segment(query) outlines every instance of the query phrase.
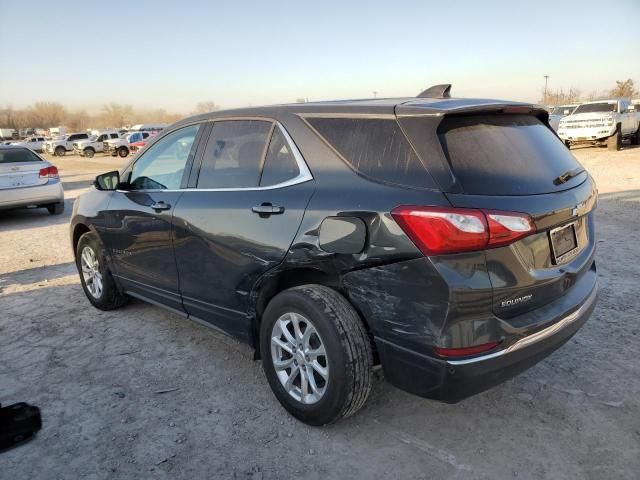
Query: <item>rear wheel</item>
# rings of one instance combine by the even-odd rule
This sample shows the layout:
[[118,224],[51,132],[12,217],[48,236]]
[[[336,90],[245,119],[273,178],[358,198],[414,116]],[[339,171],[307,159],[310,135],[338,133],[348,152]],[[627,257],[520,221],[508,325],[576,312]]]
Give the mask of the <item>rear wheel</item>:
[[56,156],[63,156],[66,154],[66,150],[64,147],[60,146],[59,146],[57,147],[56,147],[54,152]]
[[96,151],[92,148],[85,148],[83,154],[84,152],[84,156],[88,158],[92,158],[94,156],[95,152]]
[[565,143],[564,141],[566,147],[569,149],[571,149],[571,145],[570,141],[566,140],[565,139]]
[[640,143],[640,124],[635,134],[634,135],[630,137],[631,144],[634,145],[639,145]]
[[58,202],[60,203],[50,204],[52,205],[47,205],[48,212],[52,215],[56,215],[61,214],[64,212],[64,202]]
[[126,303],[128,297],[120,293],[117,288],[108,267],[103,253],[103,249],[95,234],[90,231],[81,236],[78,242],[76,250],[76,265],[79,273],[82,286],[85,293],[90,302],[97,308],[104,310],[111,310],[119,307]]
[[336,291],[322,285],[306,285],[285,290],[272,299],[263,315],[260,331],[260,343],[263,367],[272,390],[279,401],[294,417],[309,425],[324,425],[354,414],[363,406],[370,392],[373,359],[371,345],[363,323],[350,303]]
[[622,135],[620,130],[620,126],[618,126],[614,134],[610,136],[607,140],[607,148],[610,150],[614,150],[616,151],[621,149],[622,139]]
[[117,152],[120,157],[123,158],[127,157],[129,154],[129,150],[127,147],[121,146],[123,147],[119,147]]

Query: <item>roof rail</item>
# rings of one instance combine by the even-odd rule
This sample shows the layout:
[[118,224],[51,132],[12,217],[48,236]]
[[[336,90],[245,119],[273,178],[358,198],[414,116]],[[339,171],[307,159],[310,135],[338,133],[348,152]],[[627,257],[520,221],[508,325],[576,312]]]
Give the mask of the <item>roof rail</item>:
[[436,85],[429,88],[421,92],[416,98],[450,98],[451,84],[439,84],[441,85]]

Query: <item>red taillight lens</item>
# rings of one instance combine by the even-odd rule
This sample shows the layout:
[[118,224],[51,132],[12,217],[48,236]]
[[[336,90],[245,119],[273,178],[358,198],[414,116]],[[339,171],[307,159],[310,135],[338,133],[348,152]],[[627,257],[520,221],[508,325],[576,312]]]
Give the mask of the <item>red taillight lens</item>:
[[54,166],[50,166],[45,168],[40,169],[39,173],[39,177],[42,178],[59,178],[58,168]]
[[460,348],[448,348],[436,347],[435,351],[439,356],[447,358],[452,358],[463,357],[480,354],[491,350],[498,346],[500,342],[492,342],[483,344],[470,347]]
[[469,209],[442,207],[399,206],[390,213],[403,230],[420,250],[424,255],[435,255],[478,250],[505,245],[530,234],[535,232],[535,226],[529,215],[512,212],[486,211],[478,209]]

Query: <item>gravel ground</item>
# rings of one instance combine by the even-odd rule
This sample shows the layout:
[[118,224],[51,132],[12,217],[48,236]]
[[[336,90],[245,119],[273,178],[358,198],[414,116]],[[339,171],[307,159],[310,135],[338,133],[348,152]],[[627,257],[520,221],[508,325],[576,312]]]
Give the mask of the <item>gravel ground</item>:
[[407,395],[384,382],[379,371],[367,407],[354,417],[328,427],[313,429],[295,421],[279,406],[249,348],[229,338],[145,303],[133,302],[121,310],[103,313],[91,307],[83,295],[72,260],[67,224],[74,199],[97,173],[119,167],[121,160],[108,157],[55,159],[65,183],[67,210],[63,216],[49,216],[46,210],[0,212],[0,401],[5,404],[26,400],[42,408],[44,427],[34,441],[0,455],[0,479],[71,478],[237,478],[250,479],[323,478],[412,478],[637,479],[640,468],[640,289],[640,148],[628,147],[618,153],[592,147],[573,151],[596,179],[601,194],[598,212],[600,299],[594,315],[569,343],[539,364],[511,381],[456,405],[446,405]]

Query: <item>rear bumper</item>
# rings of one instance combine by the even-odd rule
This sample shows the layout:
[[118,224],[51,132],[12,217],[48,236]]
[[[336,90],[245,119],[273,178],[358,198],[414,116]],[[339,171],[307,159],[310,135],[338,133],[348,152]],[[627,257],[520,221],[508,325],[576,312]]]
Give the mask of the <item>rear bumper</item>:
[[44,185],[0,190],[0,210],[32,206],[45,205],[64,201],[64,193],[61,182],[55,178]]
[[481,356],[458,360],[446,360],[421,354],[376,337],[376,342],[386,379],[395,386],[416,395],[449,403],[454,403],[486,390],[507,380],[536,364],[568,341],[588,319],[596,305],[597,295],[597,283],[590,292],[574,310],[561,316],[549,326],[516,341],[503,349]]

